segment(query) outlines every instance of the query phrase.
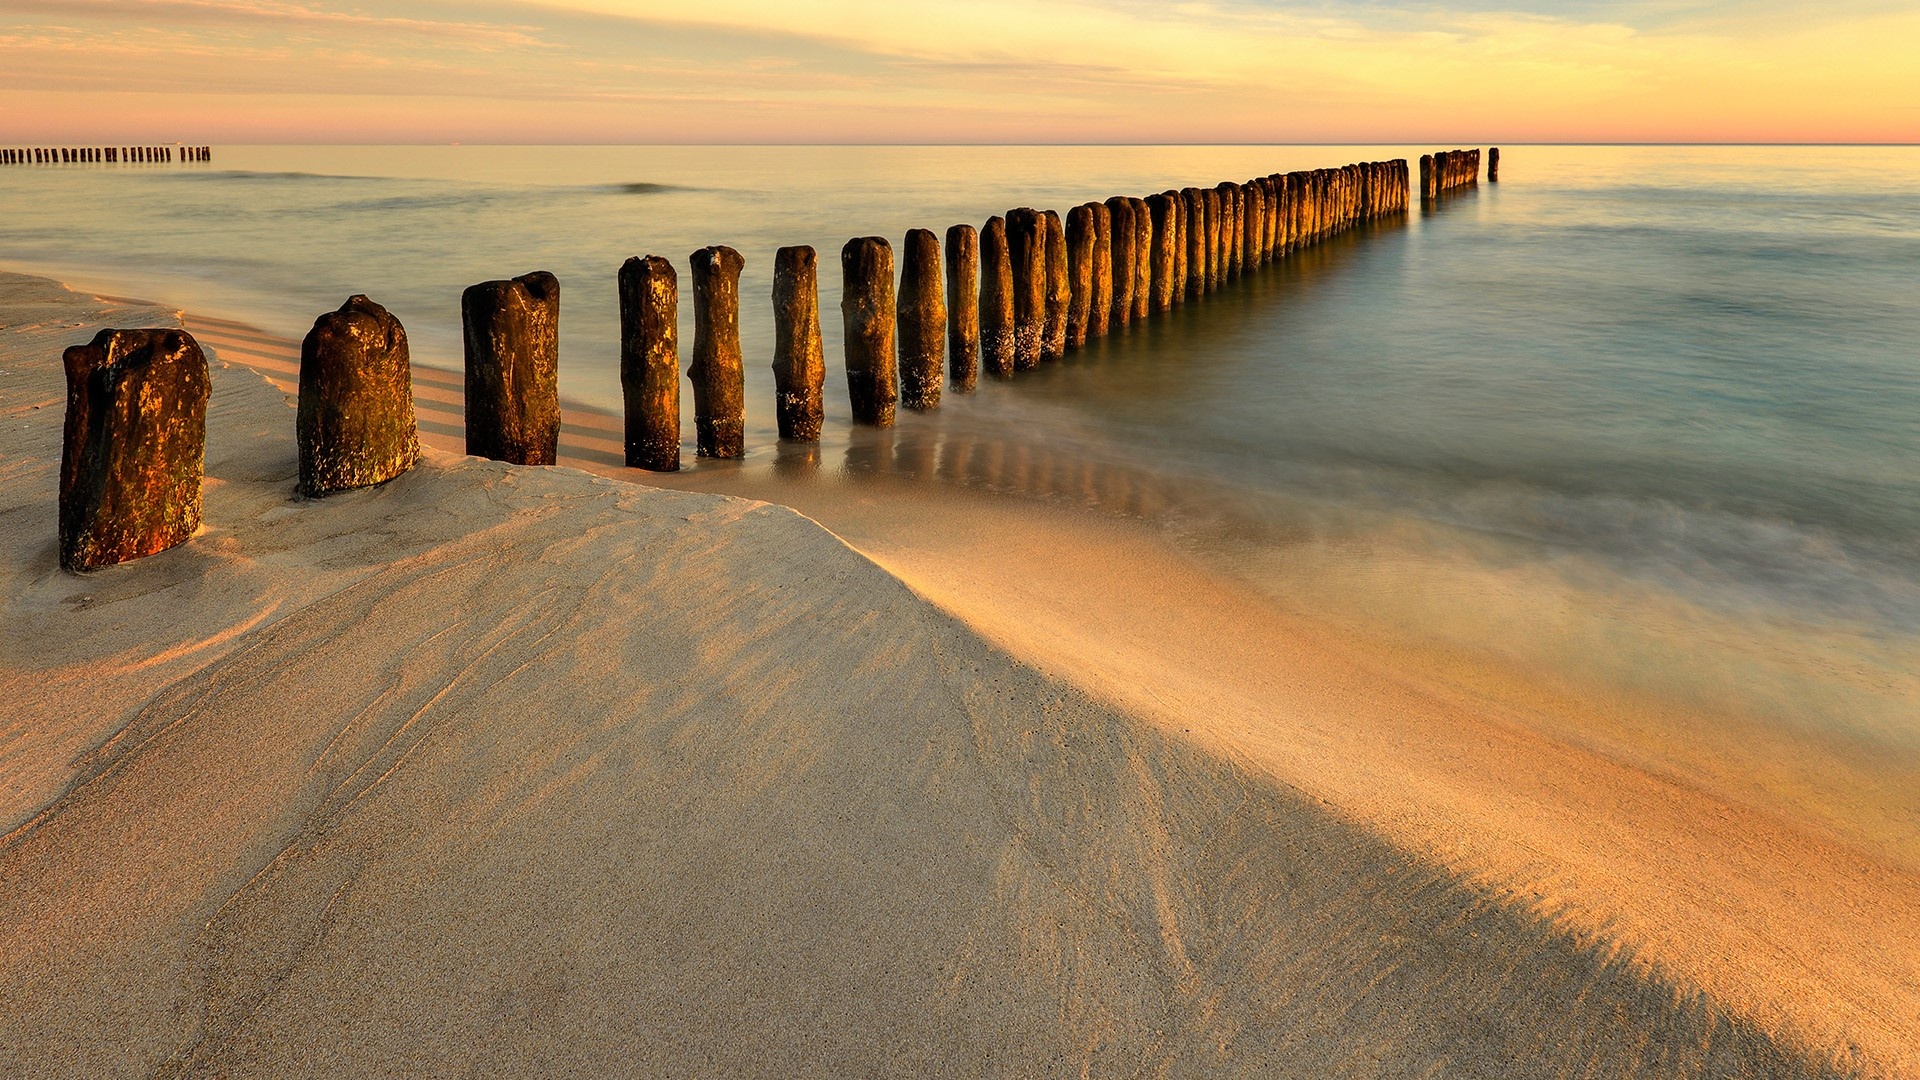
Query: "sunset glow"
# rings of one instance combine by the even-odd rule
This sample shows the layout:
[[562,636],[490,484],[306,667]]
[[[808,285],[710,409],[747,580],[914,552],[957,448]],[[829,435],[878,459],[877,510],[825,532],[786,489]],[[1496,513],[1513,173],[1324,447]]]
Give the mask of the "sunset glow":
[[0,126],[11,141],[127,141],[160,133],[189,142],[888,142],[1749,141],[1900,142],[1920,140],[1919,11],[1892,3],[1596,3],[1549,0],[1427,6],[1336,0],[1317,5],[1246,2],[1093,5],[1062,0],[794,5],[755,0],[442,3],[412,0],[370,7],[345,0],[7,0],[0,4]]

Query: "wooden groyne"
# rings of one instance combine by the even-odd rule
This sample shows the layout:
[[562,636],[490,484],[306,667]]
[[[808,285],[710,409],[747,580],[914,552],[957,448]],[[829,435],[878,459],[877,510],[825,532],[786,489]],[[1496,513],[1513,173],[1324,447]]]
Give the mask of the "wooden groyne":
[[[884,427],[895,423],[897,403],[918,412],[939,408],[943,381],[962,393],[973,391],[980,369],[1003,381],[1216,294],[1236,280],[1360,225],[1405,216],[1413,189],[1407,160],[1395,158],[1089,202],[1062,213],[1025,207],[944,233],[914,228],[903,240],[898,278],[893,246],[883,237],[855,237],[842,249],[844,360],[854,423]],[[106,462],[106,470],[63,466],[61,552],[67,569],[87,570],[158,551],[184,540],[198,521],[205,392],[204,360],[185,330],[107,331],[92,345],[69,349],[66,462]],[[412,466],[417,450],[405,379],[405,333],[398,320],[362,295],[321,319],[302,356],[298,418],[303,456],[299,491],[309,496],[385,481]],[[462,295],[468,453],[519,464],[553,464],[561,419],[557,394],[559,283],[550,273],[474,285]],[[651,255],[627,260],[618,273],[627,465],[664,472],[681,464],[676,275],[669,260]],[[696,342],[686,376],[693,383],[698,454],[716,458],[745,457],[745,402],[738,316],[739,252],[713,245],[690,256]],[[776,415],[782,441],[805,444],[820,438],[824,376],[813,248],[787,247],[774,260]],[[166,355],[169,425],[90,422],[116,383],[101,378],[121,357]],[[1422,205],[1478,181],[1480,150],[1441,151],[1420,157]],[[9,150],[6,155],[82,154],[81,161],[168,161],[172,148],[154,146],[88,159],[85,151]],[[1497,178],[1498,150],[1489,153],[1489,180]]]
[[[1479,149],[1455,149],[1421,156],[1420,163],[1421,186],[1423,203],[1431,203],[1456,190],[1477,185],[1480,169],[1481,153]],[[1498,148],[1491,148],[1489,156],[1488,180],[1497,181]]]
[[28,147],[0,149],[0,165],[42,165],[143,163],[210,162],[213,149],[209,146],[184,146],[176,144],[169,146],[94,147]]

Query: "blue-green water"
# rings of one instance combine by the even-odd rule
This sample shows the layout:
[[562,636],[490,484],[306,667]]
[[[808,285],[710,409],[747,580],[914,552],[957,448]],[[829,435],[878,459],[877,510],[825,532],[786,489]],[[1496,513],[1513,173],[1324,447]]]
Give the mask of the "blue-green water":
[[[220,147],[212,164],[0,169],[0,265],[242,319],[294,337],[352,291],[370,293],[407,323],[418,360],[458,369],[458,294],[475,281],[549,268],[562,279],[563,393],[603,407],[618,406],[614,271],[629,254],[686,254],[715,242],[741,249],[752,461],[773,460],[769,267],[778,245],[819,246],[830,387],[825,469],[899,468],[986,490],[1101,506],[1144,517],[1283,593],[1301,567],[1338,565],[1319,585],[1386,619],[1430,620],[1497,653],[1574,657],[1610,678],[1713,698],[1755,691],[1770,710],[1907,750],[1920,746],[1913,642],[1920,633],[1920,148],[1506,147],[1503,177],[1428,214],[1357,231],[1053,367],[902,422],[883,455],[848,430],[834,254],[847,237],[979,221],[1015,205],[1053,206],[1309,167],[1419,154],[1417,147],[767,148]],[[1580,608],[1553,619],[1477,592],[1473,573],[1411,578],[1367,569],[1408,560],[1473,567],[1493,579],[1565,584],[1553,601]],[[1692,634],[1724,644],[1730,626],[1743,659],[1708,676],[1675,671]],[[988,465],[1010,447],[1025,455],[1020,471]],[[1430,596],[1394,596],[1416,579]]]

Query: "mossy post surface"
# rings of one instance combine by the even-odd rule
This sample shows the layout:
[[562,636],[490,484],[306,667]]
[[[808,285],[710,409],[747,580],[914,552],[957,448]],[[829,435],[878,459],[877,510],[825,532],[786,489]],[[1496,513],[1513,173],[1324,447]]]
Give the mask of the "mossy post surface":
[[1109,330],[1117,330],[1128,326],[1133,317],[1136,264],[1135,247],[1137,232],[1131,199],[1115,196],[1105,201],[1109,220],[1109,253],[1110,279]]
[[775,255],[772,297],[775,326],[775,347],[772,367],[776,386],[776,420],[781,440],[812,443],[820,438],[823,421],[825,368],[817,289],[817,252],[809,245],[780,247]]
[[623,393],[625,462],[627,466],[661,472],[677,471],[680,466],[680,403],[677,325],[678,299],[676,273],[669,259],[651,256],[628,258],[617,275],[621,331],[621,380]]
[[941,403],[947,317],[942,281],[942,253],[939,239],[929,229],[911,229],[904,238],[897,304],[898,361],[901,387],[900,404],[917,411],[933,410]]
[[189,333],[178,329],[101,330],[89,344],[69,347],[63,355],[67,386],[58,513],[59,562],[64,570],[82,572],[154,554],[186,541],[201,523],[206,413],[211,384],[204,354]]
[[1030,370],[1038,366],[1042,355],[1048,302],[1046,229],[1044,217],[1036,209],[1016,208],[1007,213],[1005,221],[1013,284],[1014,316],[1014,370],[1019,371]]
[[412,468],[419,459],[419,445],[411,387],[409,347],[403,325],[383,307],[363,295],[353,295],[336,311],[321,315],[302,343],[296,434],[299,459],[297,491],[311,497],[383,483]]
[[489,281],[469,287],[462,296],[466,378],[466,433],[468,454],[523,465],[551,465],[556,461],[560,414],[557,386],[559,283],[552,273],[539,271],[509,280]]
[[1092,208],[1084,204],[1071,208],[1065,221],[1065,242],[1068,265],[1069,296],[1065,337],[1065,349],[1081,349],[1088,339],[1093,297],[1093,269],[1095,238]]
[[1016,312],[1015,307],[1016,282],[1005,219],[995,215],[985,223],[979,234],[980,252],[979,322],[982,365],[990,376],[1005,378],[1014,374],[1017,348]]
[[945,240],[945,268],[949,383],[957,392],[970,393],[976,389],[980,363],[981,307],[980,289],[981,267],[978,234],[972,225],[956,224],[947,229]]
[[1042,348],[1042,358],[1048,360],[1060,359],[1066,350],[1068,312],[1072,297],[1064,223],[1057,211],[1047,210],[1043,215],[1046,239],[1046,274],[1047,296],[1045,326]]
[[694,344],[688,374],[694,393],[697,455],[705,457],[728,459],[744,457],[744,368],[739,329],[738,282],[745,260],[736,250],[725,246],[710,246],[690,255],[694,301]]
[[853,416],[856,422],[886,428],[894,423],[899,393],[895,340],[896,310],[894,291],[894,254],[888,241],[881,236],[849,239],[842,251],[843,291],[842,305],[846,369]]

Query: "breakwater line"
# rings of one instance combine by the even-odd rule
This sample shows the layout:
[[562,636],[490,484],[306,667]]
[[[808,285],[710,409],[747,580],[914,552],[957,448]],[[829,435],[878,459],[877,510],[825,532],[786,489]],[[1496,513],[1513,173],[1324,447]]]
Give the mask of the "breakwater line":
[[0,165],[128,164],[203,163],[212,161],[212,148],[208,146],[189,146],[174,144],[153,146],[68,147],[16,147],[0,148]]
[[[938,409],[944,389],[969,394],[981,369],[1002,380],[1056,361],[1102,338],[1213,295],[1241,276],[1363,224],[1406,215],[1412,190],[1407,160],[1396,158],[1085,202],[1065,212],[1017,206],[981,226],[909,230],[899,257],[887,237],[856,237],[842,248],[844,366],[856,425],[890,428],[903,405],[909,413]],[[197,484],[171,483],[199,466],[184,460],[204,424],[204,364],[190,338],[111,331],[68,354],[70,470],[62,471],[62,563],[75,570],[152,553],[185,539],[187,517],[198,513]],[[358,295],[309,337],[300,378],[302,493],[313,495],[392,478],[415,437],[408,392],[392,373],[406,370],[404,329],[381,305]],[[561,421],[557,389],[560,281],[537,271],[468,288],[461,304],[466,370],[464,420],[468,453],[521,464],[552,464]],[[622,381],[626,388],[626,465],[658,472],[679,468],[678,279],[669,260],[649,255],[622,270]],[[698,456],[733,459],[745,455],[746,408],[739,326],[740,252],[712,245],[691,256],[695,339],[687,377],[693,383]],[[817,257],[812,248],[784,248],[773,285],[782,346],[775,360],[783,441],[817,441],[826,365],[819,356]],[[147,399],[180,403],[157,420],[183,437],[157,445],[121,390],[136,369]],[[1478,152],[1453,151],[1423,159],[1423,188],[1435,157],[1454,188],[1477,179]],[[385,375],[358,377],[371,356]]]

